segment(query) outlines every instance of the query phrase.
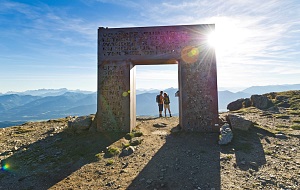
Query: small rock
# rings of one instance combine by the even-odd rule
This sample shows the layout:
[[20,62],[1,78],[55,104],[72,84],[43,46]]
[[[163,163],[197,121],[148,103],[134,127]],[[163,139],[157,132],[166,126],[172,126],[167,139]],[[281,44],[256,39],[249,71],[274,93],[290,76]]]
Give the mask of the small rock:
[[221,145],[225,145],[231,142],[232,138],[233,138],[233,134],[229,125],[230,124],[224,124],[220,129],[220,134],[221,132],[219,140],[219,142],[217,142]]
[[255,162],[249,162],[250,165],[254,167],[258,167],[258,164]]
[[165,123],[156,123],[152,125],[155,127],[162,128],[167,126],[167,124]]
[[233,130],[237,129],[241,130],[246,131],[251,127],[253,126],[253,125],[252,121],[244,119],[243,117],[237,115],[229,114],[227,118],[227,119],[231,126]]
[[152,179],[148,179],[146,182],[148,184],[150,184],[154,181]]

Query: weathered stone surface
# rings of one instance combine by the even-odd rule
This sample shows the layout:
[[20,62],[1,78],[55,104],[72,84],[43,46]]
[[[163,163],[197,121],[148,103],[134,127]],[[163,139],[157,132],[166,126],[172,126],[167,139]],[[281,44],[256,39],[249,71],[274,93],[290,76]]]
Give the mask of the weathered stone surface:
[[281,101],[288,100],[288,97],[287,96],[283,96],[279,95],[275,97],[276,101]]
[[243,107],[248,108],[246,107],[250,107],[252,104],[250,98],[245,98],[243,103]]
[[136,146],[140,144],[141,144],[141,143],[143,140],[143,138],[139,137],[135,137],[130,140],[130,145],[132,146]]
[[272,106],[273,105],[270,99],[267,99],[269,98],[263,95],[252,95],[250,99],[251,99],[252,105],[253,106],[259,109],[266,109]]
[[276,135],[275,133],[275,137],[281,139],[287,139],[288,138],[285,134],[281,133],[277,133]]
[[239,99],[230,103],[227,105],[227,109],[230,111],[235,111],[241,109],[243,106],[244,99],[242,98],[240,99]]
[[166,127],[168,125],[165,123],[156,123],[152,125],[155,127],[160,128]]
[[219,142],[217,142],[221,145],[225,145],[231,142],[232,138],[233,138],[233,134],[231,129],[229,125],[230,124],[224,124],[220,129],[220,135]]
[[68,127],[74,129],[75,131],[88,130],[91,124],[92,124],[92,119],[93,121],[94,116],[90,115],[91,116],[84,116],[76,117],[74,118],[69,121],[68,122]]
[[230,111],[234,111],[238,110],[242,108],[246,108],[251,106],[251,102],[250,98],[241,98],[237,100],[232,102],[227,105],[227,109]]
[[237,115],[229,114],[227,118],[233,130],[236,129],[247,131],[249,128],[253,126],[253,125],[252,121],[247,120],[242,117]]
[[[121,29],[100,27],[98,30],[98,84],[97,127],[97,131],[107,131],[130,132],[136,125],[136,114],[135,69],[135,65],[144,64],[178,64],[180,89],[179,90],[179,122],[183,131],[193,131],[210,132],[219,130],[218,121],[217,77],[215,52],[213,48],[199,48],[199,44],[205,43],[205,35],[213,31],[215,26],[212,24],[205,24],[203,25],[145,27],[125,28]],[[162,43],[162,39],[167,39],[167,43]],[[119,43],[110,43],[115,40]],[[189,52],[195,52],[191,56]]]
[[121,155],[124,156],[128,156],[132,154],[133,152],[134,154],[135,148],[132,146],[130,146],[126,148],[122,150],[122,151]]

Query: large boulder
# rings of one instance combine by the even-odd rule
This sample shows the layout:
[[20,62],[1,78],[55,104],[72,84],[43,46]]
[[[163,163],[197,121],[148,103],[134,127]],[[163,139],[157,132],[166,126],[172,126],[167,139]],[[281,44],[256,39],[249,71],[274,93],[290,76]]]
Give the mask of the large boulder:
[[230,103],[227,105],[227,109],[230,111],[235,111],[241,109],[243,106],[244,99],[242,98],[240,99],[239,99]]
[[224,124],[220,129],[220,133],[219,142],[217,142],[221,145],[225,145],[231,142],[233,137],[233,134],[231,129],[228,123]]
[[252,103],[252,107],[253,106],[259,109],[266,109],[272,106],[273,106],[273,104],[271,100],[267,98],[269,97],[262,95],[252,95],[250,98]]
[[236,115],[230,114],[227,116],[227,120],[233,130],[237,129],[247,131],[250,127],[254,126],[253,125],[252,121],[244,119],[243,117]]
[[249,98],[241,98],[237,100],[232,102],[227,105],[227,109],[230,111],[234,111],[238,110],[242,108],[246,108],[251,106],[251,102]]
[[243,104],[243,106],[244,108],[251,107],[252,104],[250,98],[245,98]]
[[84,130],[88,130],[90,127],[95,116],[91,115],[87,116],[74,117],[73,119],[72,119],[68,121],[68,127],[76,131],[77,132],[83,131]]

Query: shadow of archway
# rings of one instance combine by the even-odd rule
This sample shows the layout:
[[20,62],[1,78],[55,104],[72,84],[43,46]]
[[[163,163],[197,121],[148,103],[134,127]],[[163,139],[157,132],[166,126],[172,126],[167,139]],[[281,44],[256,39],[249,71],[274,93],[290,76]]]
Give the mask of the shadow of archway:
[[204,134],[206,133],[178,133],[166,136],[166,142],[150,161],[132,182],[127,189],[131,190],[146,189],[168,189],[172,190],[181,189],[195,189],[199,188],[204,189],[212,189],[210,188],[220,189],[220,149],[218,143],[217,145],[218,134],[214,133]]
[[[109,133],[85,132],[78,134],[65,130],[66,131],[54,134],[49,133],[49,136],[33,143],[19,148],[14,154],[1,161],[2,169],[5,165],[9,165],[8,170],[0,170],[0,189],[48,189],[85,165],[97,161],[96,154],[105,151],[106,147],[125,136],[123,133]],[[10,182],[14,180],[14,184]],[[7,153],[4,151],[3,155]]]
[[235,154],[236,160],[236,167],[237,167],[241,170],[245,171],[250,169],[253,170],[258,171],[260,167],[266,164],[266,159],[264,149],[261,140],[264,139],[267,141],[268,137],[274,137],[274,134],[267,131],[259,128],[254,127],[249,129],[249,131],[243,131],[237,130],[233,131],[234,136],[233,141],[229,144],[225,146],[222,146],[221,151],[222,153],[231,154]]

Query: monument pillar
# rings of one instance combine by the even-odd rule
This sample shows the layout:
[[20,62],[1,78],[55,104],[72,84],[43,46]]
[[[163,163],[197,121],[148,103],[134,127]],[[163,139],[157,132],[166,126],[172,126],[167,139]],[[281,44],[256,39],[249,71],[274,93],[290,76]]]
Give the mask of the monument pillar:
[[[98,69],[98,94],[97,127],[98,131],[121,131],[127,132],[132,130],[131,126],[133,126],[135,121],[135,113],[133,108],[135,104],[135,97],[130,93],[130,89],[135,88],[134,83],[133,77],[135,77],[134,67],[132,63],[128,61],[103,61],[99,62]],[[134,118],[134,121],[131,119]]]

